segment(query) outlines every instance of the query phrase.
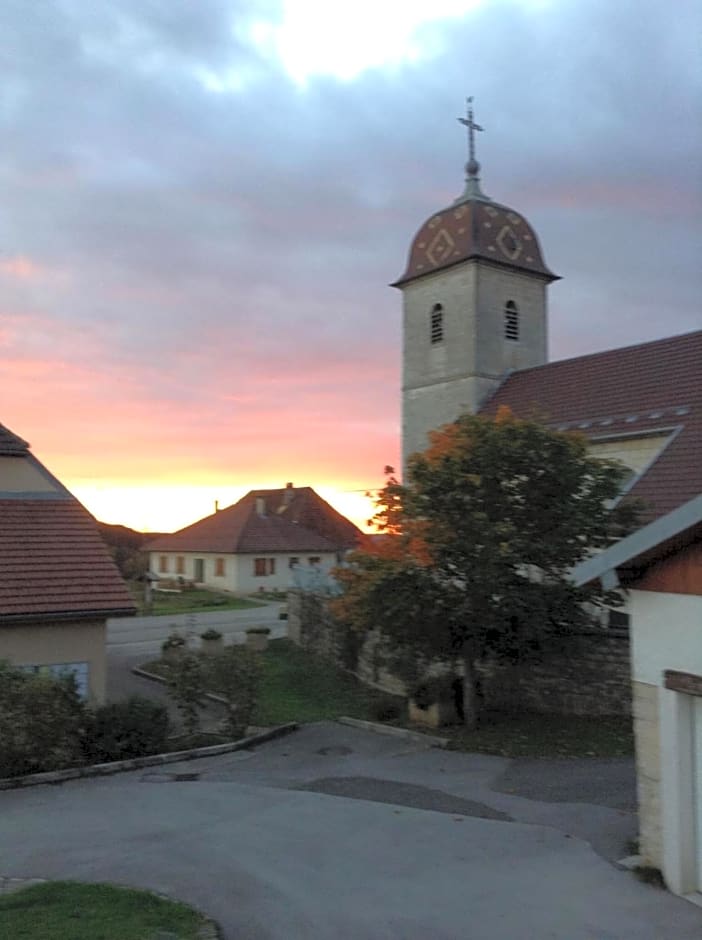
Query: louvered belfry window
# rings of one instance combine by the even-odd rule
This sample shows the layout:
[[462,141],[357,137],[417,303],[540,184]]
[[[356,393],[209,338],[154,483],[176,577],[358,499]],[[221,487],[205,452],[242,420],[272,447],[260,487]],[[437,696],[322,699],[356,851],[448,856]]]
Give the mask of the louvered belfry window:
[[519,312],[516,303],[510,300],[505,304],[504,334],[506,339],[514,341],[519,341]]
[[443,341],[443,308],[441,304],[435,304],[431,311],[430,332],[431,343],[436,344]]

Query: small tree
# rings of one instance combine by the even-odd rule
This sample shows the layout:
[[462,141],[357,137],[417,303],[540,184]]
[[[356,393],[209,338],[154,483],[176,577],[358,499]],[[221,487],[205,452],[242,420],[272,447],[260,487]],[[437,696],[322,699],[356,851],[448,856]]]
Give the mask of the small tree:
[[193,736],[199,731],[200,721],[199,710],[204,705],[205,685],[205,676],[202,658],[187,652],[171,664],[168,679],[170,693],[176,704],[181,716],[186,734]]
[[476,662],[489,655],[515,663],[539,652],[549,634],[569,632],[592,621],[599,606],[621,603],[617,592],[604,592],[595,584],[577,588],[568,580],[568,571],[594,549],[605,546],[633,521],[631,509],[611,509],[625,469],[620,464],[589,457],[585,437],[551,431],[537,421],[518,420],[502,408],[495,419],[467,415],[431,434],[429,449],[410,458],[407,485],[401,485],[386,467],[389,478],[378,499],[375,522],[389,537],[375,553],[356,552],[353,566],[336,572],[346,591],[334,604],[334,613],[353,629],[379,628],[400,648],[423,660],[438,656],[461,658],[464,675],[464,712],[466,724],[473,727],[477,717]]
[[226,719],[228,732],[235,739],[243,735],[250,723],[257,701],[262,672],[262,664],[260,655],[245,647],[228,646],[218,653],[209,657],[207,663],[208,685],[226,700],[227,715]]

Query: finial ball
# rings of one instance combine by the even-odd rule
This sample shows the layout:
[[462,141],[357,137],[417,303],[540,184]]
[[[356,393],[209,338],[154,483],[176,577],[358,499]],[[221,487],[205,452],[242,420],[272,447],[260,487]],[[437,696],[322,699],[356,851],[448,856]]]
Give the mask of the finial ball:
[[476,177],[479,173],[480,169],[480,165],[478,161],[474,159],[470,159],[466,165],[466,169],[468,176],[472,177]]

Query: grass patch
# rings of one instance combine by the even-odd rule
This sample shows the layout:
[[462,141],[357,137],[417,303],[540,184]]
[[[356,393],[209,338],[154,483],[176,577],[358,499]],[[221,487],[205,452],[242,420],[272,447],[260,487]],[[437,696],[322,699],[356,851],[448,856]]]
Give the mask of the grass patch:
[[558,758],[581,757],[628,757],[634,753],[632,719],[625,716],[565,716],[522,713],[517,714],[489,713],[483,714],[479,727],[473,732],[461,727],[442,728],[439,733],[449,738],[449,749],[478,752],[508,757],[543,757]]
[[256,725],[273,725],[291,721],[306,722],[333,719],[343,715],[375,721],[384,709],[404,709],[404,701],[365,687],[358,680],[327,662],[298,647],[289,640],[279,639],[270,642],[264,655],[264,669],[261,692],[253,720]]
[[[356,679],[328,662],[300,648],[286,638],[269,641],[267,649],[262,655],[263,672],[258,702],[252,718],[252,724],[258,726],[276,725],[295,721],[301,723],[334,719],[343,715],[374,721],[390,716],[404,716],[406,711],[405,700],[367,688]],[[143,669],[166,678],[169,674],[169,665],[161,659],[143,663]]]
[[199,928],[205,923],[203,916],[184,904],[160,898],[150,892],[124,888],[107,884],[88,884],[66,881],[34,885],[0,897],[0,936],[20,940],[130,940],[157,936],[159,931],[171,931],[181,940],[196,940]]
[[240,597],[227,593],[204,589],[199,589],[186,590],[179,593],[162,593],[154,591],[152,595],[153,604],[150,611],[145,611],[143,607],[143,586],[138,584],[132,586],[132,595],[142,614],[150,614],[156,616],[215,610],[236,610],[260,607],[264,602]]

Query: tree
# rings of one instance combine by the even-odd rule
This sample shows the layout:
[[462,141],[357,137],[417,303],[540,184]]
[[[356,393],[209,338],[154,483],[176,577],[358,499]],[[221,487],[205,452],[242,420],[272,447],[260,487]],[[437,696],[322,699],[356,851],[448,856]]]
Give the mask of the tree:
[[430,435],[430,448],[410,459],[406,485],[399,484],[388,467],[388,481],[378,497],[374,521],[387,537],[378,549],[355,553],[352,566],[336,573],[346,592],[334,604],[334,613],[353,630],[381,629],[397,647],[425,660],[438,656],[460,659],[464,667],[463,705],[466,724],[473,727],[477,718],[476,662],[488,656],[516,663],[538,654],[548,636],[567,633],[594,620],[600,607],[620,604],[619,594],[593,585],[577,588],[568,579],[568,571],[591,552],[610,543],[634,517],[633,509],[619,505],[612,510],[625,470],[619,463],[589,457],[585,437],[552,431],[538,421],[516,419],[508,409],[501,409],[495,418],[466,415]]

